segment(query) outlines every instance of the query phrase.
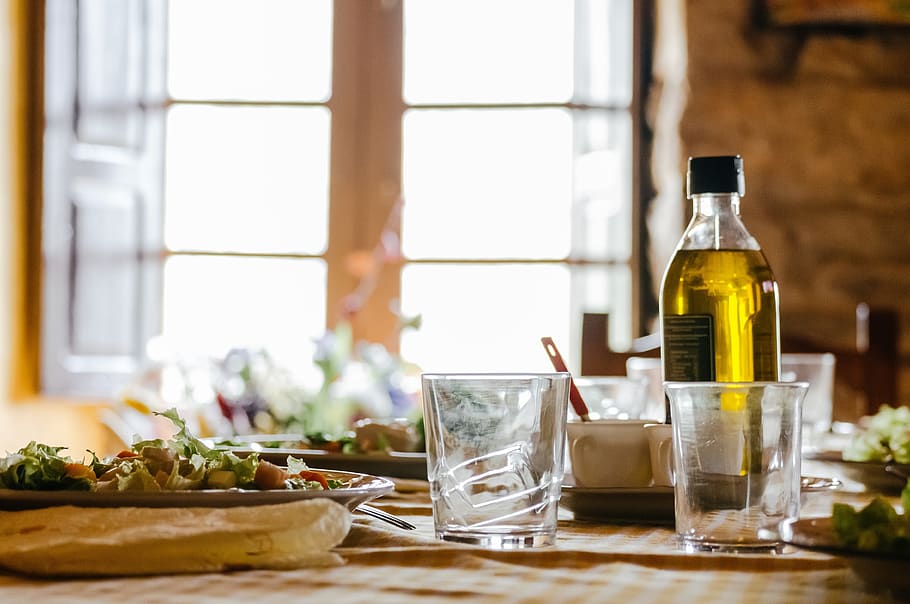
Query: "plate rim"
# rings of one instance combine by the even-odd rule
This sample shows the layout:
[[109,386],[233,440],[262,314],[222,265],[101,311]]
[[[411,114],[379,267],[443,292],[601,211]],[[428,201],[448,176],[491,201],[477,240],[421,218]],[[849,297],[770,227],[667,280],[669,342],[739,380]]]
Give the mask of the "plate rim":
[[[563,481],[562,491],[590,495],[653,495],[657,496],[674,493],[674,487],[657,485],[638,487],[584,487]],[[807,485],[801,487],[801,493],[813,493],[836,490],[842,488],[843,482],[835,477],[823,477],[807,475],[802,475],[800,481],[808,481],[823,483],[819,486]]]
[[[783,521],[780,530],[782,540],[789,544],[800,548],[830,553],[842,556],[903,561],[910,561],[910,553],[906,554],[863,550],[843,545],[836,541],[833,531],[833,516],[814,516]],[[829,526],[821,527],[827,530],[822,536],[826,542],[815,544],[800,541],[797,531],[801,524],[816,524],[823,523]]]
[[910,470],[910,464],[904,464],[894,461],[861,461],[847,460],[843,459],[843,451],[834,449],[824,449],[824,450],[804,452],[803,456],[808,460],[829,463],[840,463],[872,468],[881,468],[883,469],[887,466],[894,466]]
[[356,483],[350,487],[327,490],[282,489],[265,490],[247,489],[215,489],[140,491],[136,490],[116,491],[38,490],[0,489],[0,511],[15,511],[71,505],[78,507],[205,507],[216,508],[278,504],[301,500],[323,498],[332,499],[352,510],[360,504],[377,498],[394,490],[394,482],[386,478],[362,473],[313,468],[331,478],[345,480]]
[[396,462],[400,463],[409,462],[419,462],[426,463],[426,452],[401,452],[397,451],[370,453],[344,453],[329,451],[322,449],[303,449],[280,447],[266,447],[254,448],[246,446],[244,447],[218,447],[217,450],[224,450],[232,453],[282,455],[318,457],[326,460],[339,459],[354,461],[374,460],[378,462]]
[[657,485],[653,486],[637,487],[585,487],[572,484],[562,484],[562,491],[578,494],[589,495],[623,495],[634,496],[641,495],[658,496],[673,495],[675,491],[674,487],[670,486],[661,486]]

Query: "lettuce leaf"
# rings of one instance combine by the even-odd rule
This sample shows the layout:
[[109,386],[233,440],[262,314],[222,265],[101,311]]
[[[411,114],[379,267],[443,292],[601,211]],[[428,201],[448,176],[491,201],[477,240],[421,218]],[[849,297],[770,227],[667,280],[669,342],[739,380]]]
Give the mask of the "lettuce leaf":
[[[0,458],[0,488],[42,490],[137,490],[141,491],[182,490],[208,488],[208,477],[213,472],[218,472],[215,488],[220,484],[231,487],[256,489],[255,477],[260,461],[257,453],[242,458],[232,451],[212,448],[194,435],[174,408],[155,414],[168,418],[177,427],[177,432],[169,439],[138,440],[130,447],[137,457],[117,456],[101,459],[93,452],[87,465],[94,471],[94,477],[83,468],[67,467],[76,462],[60,453],[65,449],[32,442],[15,453]],[[308,469],[302,460],[289,458],[290,473],[295,474]],[[313,488],[300,478],[300,484],[289,485],[289,488]],[[343,485],[337,481],[329,481],[331,489]],[[224,472],[234,473],[235,480]]]
[[151,474],[141,458],[131,458],[122,461],[119,466],[117,475],[114,480],[116,485],[117,490],[122,491],[134,490],[135,491],[160,491],[161,487]]
[[255,452],[244,458],[240,458],[235,454],[229,451],[220,451],[218,457],[214,462],[209,464],[209,470],[224,470],[233,472],[237,476],[236,487],[241,488],[246,488],[253,487],[256,471],[259,461],[258,456]]
[[183,477],[183,481],[172,475],[173,479],[169,478],[165,488],[201,488],[192,481],[203,481],[210,470],[225,470],[233,472],[237,477],[236,487],[241,488],[252,487],[259,460],[256,452],[242,459],[232,452],[212,448],[193,434],[174,408],[155,414],[168,418],[178,429],[177,433],[168,440],[167,445],[182,457],[190,459],[196,469],[192,474]]
[[910,408],[903,406],[894,408],[888,405],[882,405],[876,414],[865,419],[865,426],[863,430],[855,435],[845,448],[843,452],[843,460],[848,461],[869,461],[888,462],[892,461],[903,464],[910,463]]
[[178,429],[178,432],[168,441],[168,445],[180,455],[188,459],[192,458],[195,455],[199,455],[207,460],[217,459],[221,454],[220,452],[212,449],[201,440],[194,436],[175,408],[171,408],[162,412],[155,412],[155,415],[163,416],[172,421]]
[[885,499],[877,497],[859,511],[847,504],[835,503],[832,510],[832,522],[836,538],[843,545],[865,551],[906,554],[910,552],[910,479],[903,490],[901,500],[904,512],[900,513]]
[[4,488],[22,490],[90,490],[93,481],[85,477],[75,478],[67,474],[67,465],[73,463],[72,459],[59,453],[66,447],[54,447],[32,441],[17,452],[0,459],[0,483]]
[[202,488],[207,472],[207,465],[205,460],[201,455],[195,454],[186,462],[182,463],[174,463],[171,471],[167,479],[162,487],[165,490],[189,490]]

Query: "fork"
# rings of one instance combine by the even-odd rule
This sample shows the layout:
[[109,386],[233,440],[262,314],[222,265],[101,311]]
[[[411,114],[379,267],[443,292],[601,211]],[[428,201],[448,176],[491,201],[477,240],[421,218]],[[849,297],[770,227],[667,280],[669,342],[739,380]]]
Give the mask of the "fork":
[[374,507],[365,504],[361,504],[354,510],[396,526],[396,527],[408,530],[413,530],[417,528],[416,526],[405,520],[399,517]]

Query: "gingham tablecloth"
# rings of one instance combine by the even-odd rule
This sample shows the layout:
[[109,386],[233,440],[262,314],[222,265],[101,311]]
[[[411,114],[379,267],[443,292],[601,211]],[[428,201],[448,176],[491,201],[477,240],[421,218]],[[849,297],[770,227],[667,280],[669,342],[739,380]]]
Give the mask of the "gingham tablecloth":
[[[677,551],[671,527],[602,524],[574,521],[571,512],[561,510],[557,546],[524,551],[492,551],[434,540],[427,492],[409,482],[403,492],[374,502],[376,506],[410,519],[419,529],[405,532],[359,514],[346,540],[336,551],[346,560],[342,566],[284,571],[253,571],[195,575],[72,580],[39,580],[0,574],[0,602],[159,602],[171,604],[232,601],[254,603],[308,601],[332,604],[361,602],[398,604],[414,602],[624,602],[753,602],[760,603],[835,602],[854,603],[891,601],[890,595],[879,586],[864,584],[839,557],[799,549],[782,555],[751,555],[687,554]],[[830,497],[823,495],[813,504],[823,513],[830,510]]]

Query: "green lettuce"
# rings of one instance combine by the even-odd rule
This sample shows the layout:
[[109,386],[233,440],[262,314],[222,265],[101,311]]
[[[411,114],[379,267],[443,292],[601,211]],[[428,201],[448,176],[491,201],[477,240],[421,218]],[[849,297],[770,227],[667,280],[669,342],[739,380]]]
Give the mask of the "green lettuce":
[[868,418],[865,428],[855,436],[845,448],[843,455],[844,461],[859,461],[894,462],[904,464],[910,464],[910,408],[904,406],[893,408],[887,405],[882,405],[876,414]]
[[832,510],[832,521],[836,538],[842,545],[864,551],[887,553],[910,554],[910,479],[901,494],[903,513],[899,513],[887,500],[877,497],[859,511],[847,504],[835,503]]
[[156,415],[163,416],[170,420],[179,430],[168,442],[169,447],[182,456],[188,459],[193,457],[193,455],[199,455],[207,460],[217,459],[221,453],[211,448],[205,443],[193,435],[175,408],[172,408],[162,412],[155,412]]
[[34,440],[17,452],[0,459],[0,485],[6,489],[29,490],[90,490],[93,481],[85,477],[73,478],[66,473],[67,464],[74,463],[72,459],[59,453],[66,447],[56,447],[37,443]]
[[162,489],[150,472],[141,458],[130,458],[120,462],[118,466],[118,472],[114,480],[117,491],[157,491]]
[[[111,457],[102,460],[90,450],[91,460],[87,465],[95,472],[80,477],[68,475],[67,466],[76,462],[60,453],[65,449],[32,442],[17,452],[0,459],[0,488],[25,490],[105,490],[138,491],[181,490],[212,488],[256,488],[255,475],[260,462],[258,454],[254,453],[242,458],[232,451],[212,448],[194,435],[174,408],[155,414],[168,418],[178,430],[170,439],[137,440],[130,448],[137,456]],[[288,458],[290,475],[288,488],[314,489],[314,483],[292,475],[308,469],[302,460]],[[344,486],[340,481],[328,479],[330,489]]]
[[252,453],[245,458],[241,458],[229,451],[221,451],[218,456],[209,466],[210,470],[223,470],[233,472],[236,476],[236,487],[241,488],[247,488],[253,485],[256,472],[259,461],[258,454]]
[[178,429],[177,433],[167,441],[167,446],[180,456],[190,460],[194,468],[192,472],[182,475],[172,472],[165,487],[181,489],[202,487],[207,473],[218,470],[233,472],[236,476],[236,488],[252,487],[258,463],[258,454],[252,453],[243,459],[232,452],[212,448],[194,435],[176,409],[172,408],[155,414],[168,418]]

